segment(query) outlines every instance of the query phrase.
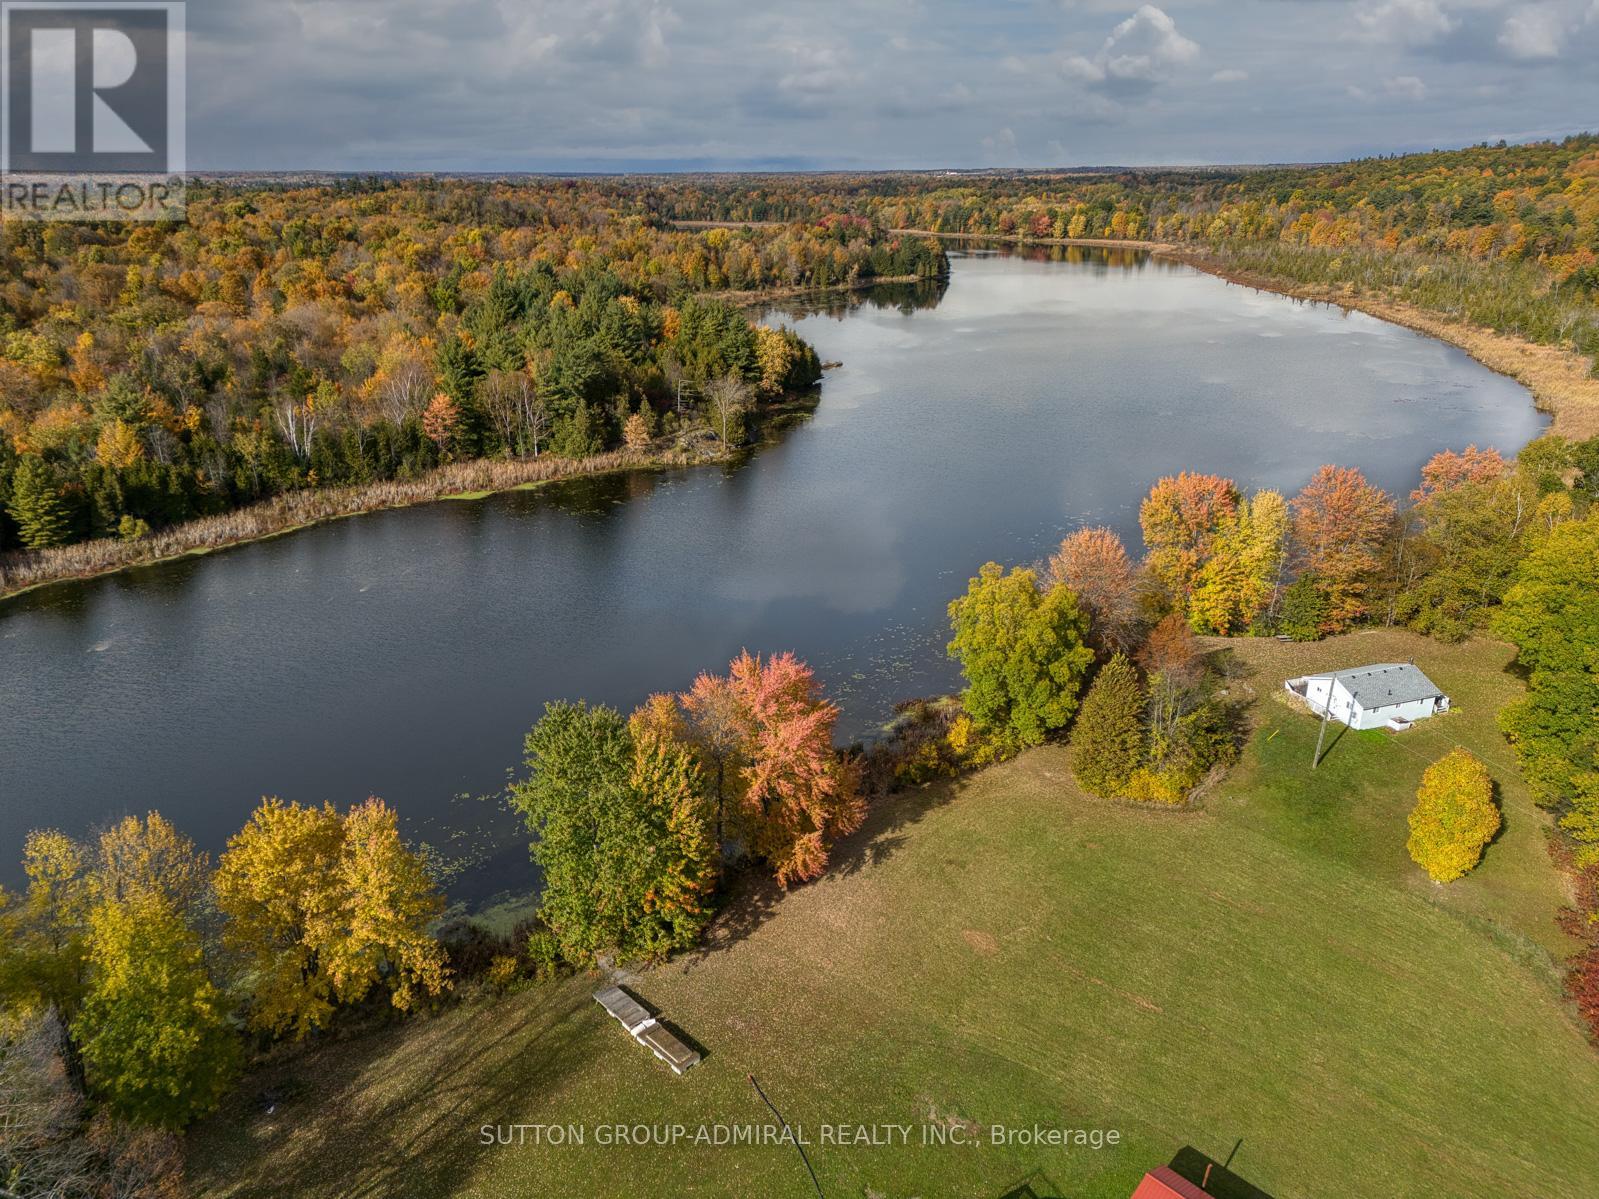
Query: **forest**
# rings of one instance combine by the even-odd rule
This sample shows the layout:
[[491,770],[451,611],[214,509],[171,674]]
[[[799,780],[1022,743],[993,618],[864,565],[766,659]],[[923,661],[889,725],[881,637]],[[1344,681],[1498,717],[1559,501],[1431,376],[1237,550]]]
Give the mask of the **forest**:
[[1223,265],[1297,282],[1350,283],[1543,344],[1566,345],[1593,359],[1599,350],[1599,136],[1587,134],[1555,142],[1491,145],[1312,166],[971,174],[951,178],[928,174],[752,179],[711,186],[658,183],[644,199],[651,209],[682,219],[806,221],[820,213],[851,212],[890,228],[1026,240],[1072,238],[1143,240],[1205,249]]
[[937,279],[948,271],[943,251],[931,239],[899,238],[847,215],[782,228],[683,230],[578,182],[497,183],[341,181],[313,189],[219,184],[195,189],[186,225],[8,225],[0,259],[0,548],[41,549],[99,537],[136,540],[164,527],[302,489],[413,479],[447,462],[554,455],[576,460],[675,431],[683,399],[727,436],[754,405],[809,387],[821,374],[813,351],[792,333],[757,326],[734,301],[738,293],[851,285],[873,279]]
[[196,184],[186,226],[36,225],[7,228],[0,264],[0,554],[113,537],[134,542],[164,528],[302,491],[418,478],[446,463],[551,455],[574,460],[679,432],[683,413],[707,425],[817,381],[819,363],[795,335],[757,328],[734,302],[754,295],[945,277],[949,263],[936,240],[903,231],[1029,239],[1088,238],[1169,243],[1201,249],[1214,265],[1290,282],[1359,287],[1513,335],[1599,357],[1599,137],[1586,135],[1555,142],[1477,147],[1324,166],[1056,173],[695,176],[610,179],[333,179],[321,186],[230,180]]

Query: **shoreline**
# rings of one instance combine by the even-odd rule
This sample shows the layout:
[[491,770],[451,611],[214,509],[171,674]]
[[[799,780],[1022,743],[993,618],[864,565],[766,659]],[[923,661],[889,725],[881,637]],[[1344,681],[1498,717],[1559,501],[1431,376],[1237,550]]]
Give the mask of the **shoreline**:
[[1073,246],[1137,250],[1202,271],[1228,283],[1295,299],[1356,311],[1456,346],[1487,369],[1516,381],[1530,391],[1535,409],[1551,417],[1551,425],[1541,436],[1558,435],[1574,441],[1599,436],[1599,381],[1586,357],[1564,347],[1540,344],[1372,292],[1359,291],[1354,283],[1337,286],[1303,284],[1233,266],[1223,256],[1201,246],[1142,240],[1091,238],[1034,238],[987,234],[943,233],[909,229],[892,231],[962,241],[996,242],[1009,246]]
[[549,484],[634,471],[688,468],[725,460],[720,456],[680,450],[636,451],[622,449],[577,460],[548,457],[522,460],[480,459],[440,467],[416,479],[387,481],[360,487],[295,491],[229,512],[176,525],[134,543],[105,538],[33,553],[44,561],[27,561],[28,551],[21,552],[22,562],[0,563],[0,604],[54,584],[84,581],[132,569],[163,564],[275,538],[323,524],[360,515],[453,500],[475,500],[510,491],[535,489]]
[[1591,364],[1580,353],[1560,346],[1544,345],[1375,293],[1358,292],[1354,283],[1338,287],[1298,283],[1230,266],[1225,259],[1198,248],[1162,246],[1157,255],[1188,265],[1236,285],[1360,312],[1455,346],[1486,368],[1516,381],[1531,393],[1535,408],[1553,418],[1543,436],[1556,435],[1577,441],[1599,435],[1599,379],[1591,374]]
[[[12,563],[0,561],[0,603],[57,583],[81,581],[261,541],[351,516],[448,500],[478,499],[513,490],[529,490],[552,482],[645,469],[687,468],[725,460],[722,456],[682,450],[638,452],[621,449],[577,461],[544,457],[527,460],[482,459],[445,466],[415,480],[382,482],[358,488],[311,489],[283,494],[255,505],[171,527],[137,543],[104,538],[50,550],[11,553]],[[1529,391],[1535,409],[1552,417],[1550,426],[1541,436],[1557,435],[1577,440],[1599,435],[1599,380],[1590,375],[1587,361],[1574,351],[1535,343],[1375,294],[1356,292],[1354,284],[1335,287],[1305,284],[1235,268],[1209,250],[1164,242],[1094,238],[1028,238],[904,229],[893,233],[1016,246],[1047,245],[1136,250],[1188,266],[1238,286],[1363,313],[1458,347],[1485,368],[1515,380]],[[865,278],[826,287],[799,287],[713,294],[748,306],[781,299],[867,289],[878,284],[916,282],[919,276]],[[769,413],[780,429],[798,408],[793,399],[773,405]]]
[[[550,484],[638,471],[691,469],[730,461],[770,443],[776,434],[813,412],[820,398],[818,386],[779,398],[762,408],[755,438],[727,455],[704,444],[642,450],[617,449],[585,458],[479,459],[445,465],[413,480],[390,480],[358,487],[301,490],[280,495],[249,506],[169,527],[135,543],[103,538],[43,551],[15,551],[0,561],[0,612],[8,601],[55,584],[78,582],[269,540],[323,524],[366,514],[448,501],[477,501],[499,494],[537,489]],[[43,577],[29,577],[35,569],[51,567],[53,559],[61,566]]]

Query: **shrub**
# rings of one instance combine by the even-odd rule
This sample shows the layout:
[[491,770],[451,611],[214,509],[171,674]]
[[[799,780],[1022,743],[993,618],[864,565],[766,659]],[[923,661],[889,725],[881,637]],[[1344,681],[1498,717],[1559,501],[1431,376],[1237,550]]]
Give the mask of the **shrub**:
[[503,993],[517,980],[521,972],[520,961],[513,955],[496,955],[492,960],[485,974],[485,981],[494,991]]
[[529,934],[526,945],[527,955],[538,977],[547,978],[557,973],[563,961],[559,942],[555,935],[547,929],[541,929]]
[[1186,773],[1175,770],[1158,770],[1142,766],[1128,778],[1121,792],[1122,797],[1142,802],[1158,803],[1174,806],[1182,804],[1194,783]]
[[1407,845],[1411,858],[1438,884],[1461,878],[1478,864],[1485,847],[1500,828],[1501,817],[1492,795],[1492,781],[1483,763],[1463,749],[1455,749],[1433,764],[1423,775],[1415,806],[1409,817],[1410,836]]

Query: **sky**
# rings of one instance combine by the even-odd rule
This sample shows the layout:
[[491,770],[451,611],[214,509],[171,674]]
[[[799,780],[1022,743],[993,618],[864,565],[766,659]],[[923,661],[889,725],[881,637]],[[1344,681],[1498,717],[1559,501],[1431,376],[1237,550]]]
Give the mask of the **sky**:
[[1504,139],[1521,142],[1599,128],[1599,0],[1161,0],[1160,5],[1114,0],[792,0],[784,4],[714,0],[192,0],[188,5],[189,164],[196,170],[490,171],[791,170],[1214,164],[1321,161]]

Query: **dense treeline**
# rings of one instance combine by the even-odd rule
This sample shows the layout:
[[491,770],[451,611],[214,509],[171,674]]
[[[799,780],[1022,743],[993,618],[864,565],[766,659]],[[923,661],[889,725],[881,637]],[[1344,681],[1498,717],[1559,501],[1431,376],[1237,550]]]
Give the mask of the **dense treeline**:
[[1233,265],[1293,280],[1379,288],[1401,299],[1543,343],[1568,345],[1593,358],[1599,351],[1599,135],[1582,135],[1559,142],[1497,145],[1306,167],[936,176],[765,178],[705,187],[662,188],[658,206],[682,218],[790,221],[846,210],[890,228],[1013,238],[1080,238],[1143,239],[1209,247]]
[[144,537],[150,530],[302,488],[412,479],[446,462],[478,457],[582,456],[651,439],[707,415],[718,436],[743,429],[729,414],[814,383],[821,373],[813,351],[791,332],[761,328],[715,291],[844,285],[877,277],[941,277],[948,264],[931,240],[891,237],[861,219],[842,215],[781,228],[682,230],[656,219],[632,197],[570,182],[499,184],[411,181],[294,189],[202,187],[193,192],[187,225],[8,225],[0,263],[0,548],[42,548],[100,536]]

